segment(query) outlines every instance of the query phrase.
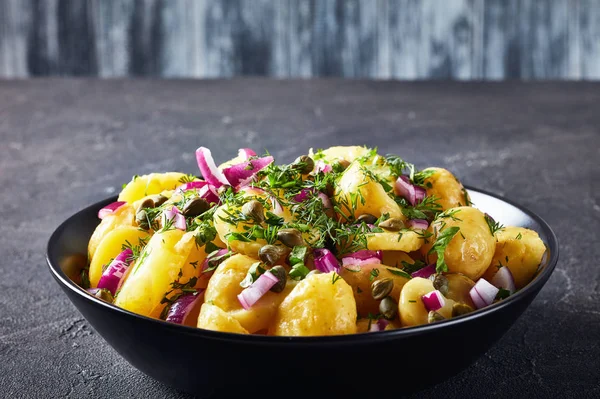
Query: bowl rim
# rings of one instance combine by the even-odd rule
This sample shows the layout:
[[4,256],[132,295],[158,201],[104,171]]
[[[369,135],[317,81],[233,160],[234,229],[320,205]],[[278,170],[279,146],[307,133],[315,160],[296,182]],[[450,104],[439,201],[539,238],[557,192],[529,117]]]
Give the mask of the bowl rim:
[[313,345],[329,345],[333,344],[346,345],[366,344],[375,341],[386,341],[429,332],[433,330],[448,328],[459,323],[466,323],[472,320],[478,319],[499,311],[523,299],[529,294],[540,290],[547,281],[557,265],[559,254],[559,244],[557,236],[545,220],[529,209],[497,194],[471,186],[465,185],[466,190],[477,192],[497,199],[515,207],[537,222],[547,238],[547,250],[549,254],[546,265],[529,284],[508,298],[489,306],[464,315],[431,324],[408,327],[393,330],[342,335],[322,336],[272,336],[221,332],[176,324],[138,314],[113,305],[91,295],[65,275],[59,266],[53,263],[55,244],[63,230],[82,214],[117,200],[117,196],[113,196],[97,202],[78,211],[65,220],[54,230],[49,239],[46,252],[46,262],[51,273],[57,282],[65,288],[89,301],[110,311],[118,312],[127,317],[133,317],[145,322],[156,323],[162,328],[172,329],[178,333],[186,333],[216,340],[247,344],[287,344],[291,342],[300,344]]

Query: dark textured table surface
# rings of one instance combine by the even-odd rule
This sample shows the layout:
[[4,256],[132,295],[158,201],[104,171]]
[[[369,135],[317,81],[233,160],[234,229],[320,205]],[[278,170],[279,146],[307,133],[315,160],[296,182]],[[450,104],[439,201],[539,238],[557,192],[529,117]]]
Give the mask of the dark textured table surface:
[[182,398],[187,396],[155,381],[130,366],[87,324],[52,279],[44,261],[45,247],[50,234],[66,217],[91,203],[116,193],[135,174],[174,170],[196,173],[194,151],[200,144],[211,148],[218,162],[234,156],[238,147],[266,148],[281,161],[290,161],[311,146],[316,148],[339,144],[365,144],[379,147],[383,153],[398,153],[419,166],[436,165],[449,168],[467,184],[503,195],[526,206],[548,221],[559,237],[561,257],[557,269],[541,293],[508,333],[471,367],[450,380],[421,392],[412,397],[600,397],[600,166],[600,85],[591,83],[491,83],[487,84],[367,82],[355,81],[272,81],[251,79],[227,81],[151,81],[45,80],[0,82],[0,372],[0,397],[139,397]]

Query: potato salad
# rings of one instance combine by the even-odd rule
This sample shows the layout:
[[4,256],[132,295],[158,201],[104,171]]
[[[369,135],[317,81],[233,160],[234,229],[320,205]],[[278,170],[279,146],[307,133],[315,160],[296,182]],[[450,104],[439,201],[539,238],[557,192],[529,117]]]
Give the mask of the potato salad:
[[467,314],[509,297],[534,279],[546,248],[536,231],[514,226],[504,226],[472,205],[468,192],[449,170],[433,167],[420,170],[397,155],[381,154],[375,149],[357,145],[311,150],[289,164],[278,164],[270,154],[259,155],[250,149],[240,149],[236,157],[217,166],[209,148],[197,148],[198,176],[174,172],[135,176],[123,187],[117,201],[99,210],[100,222],[88,243],[88,264],[81,277],[83,288],[96,297],[137,314],[173,323],[222,332],[284,336],[318,336],[376,332],[434,323]]

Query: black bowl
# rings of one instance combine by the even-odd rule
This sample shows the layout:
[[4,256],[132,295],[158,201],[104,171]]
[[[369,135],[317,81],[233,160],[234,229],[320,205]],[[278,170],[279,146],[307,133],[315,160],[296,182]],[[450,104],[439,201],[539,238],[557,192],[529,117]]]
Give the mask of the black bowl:
[[546,222],[530,211],[492,194],[470,188],[469,192],[475,205],[505,225],[516,225],[530,228],[538,232],[549,249],[535,279],[516,294],[496,304],[467,315],[434,324],[383,332],[329,337],[284,337],[252,336],[218,332],[181,326],[138,315],[107,303],[88,294],[73,281],[85,262],[88,240],[98,224],[97,210],[116,199],[111,198],[95,204],[75,214],[58,227],[49,240],[47,260],[51,273],[72,302],[98,333],[132,365],[153,378],[182,390],[205,396],[215,392],[232,394],[258,392],[274,393],[288,397],[292,394],[302,395],[318,388],[321,395],[327,391],[337,394],[347,391],[354,394],[363,391],[367,394],[390,388],[395,392],[407,392],[440,382],[461,371],[483,354],[506,332],[531,302],[549,278],[558,260],[558,244],[556,236]]

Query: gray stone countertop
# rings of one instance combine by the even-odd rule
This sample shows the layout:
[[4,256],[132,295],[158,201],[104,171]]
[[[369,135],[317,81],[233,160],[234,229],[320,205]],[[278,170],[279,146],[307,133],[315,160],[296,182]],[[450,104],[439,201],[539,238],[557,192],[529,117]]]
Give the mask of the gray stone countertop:
[[255,79],[196,81],[44,79],[0,82],[0,397],[27,397],[138,397],[183,398],[188,396],[151,379],[129,365],[88,325],[51,277],[43,260],[49,235],[68,215],[115,193],[135,174],[174,170],[198,174],[193,151],[201,145],[211,148],[217,161],[233,157],[241,146],[270,151],[278,160],[288,162],[311,147],[358,144],[380,147],[380,152],[398,154],[422,167],[433,165],[449,168],[465,183],[505,196],[536,212],[552,226],[559,238],[561,255],[558,267],[539,295],[504,337],[472,366],[450,380],[411,396],[415,398],[436,397],[600,397],[600,83],[412,83],[329,80],[285,81]]

